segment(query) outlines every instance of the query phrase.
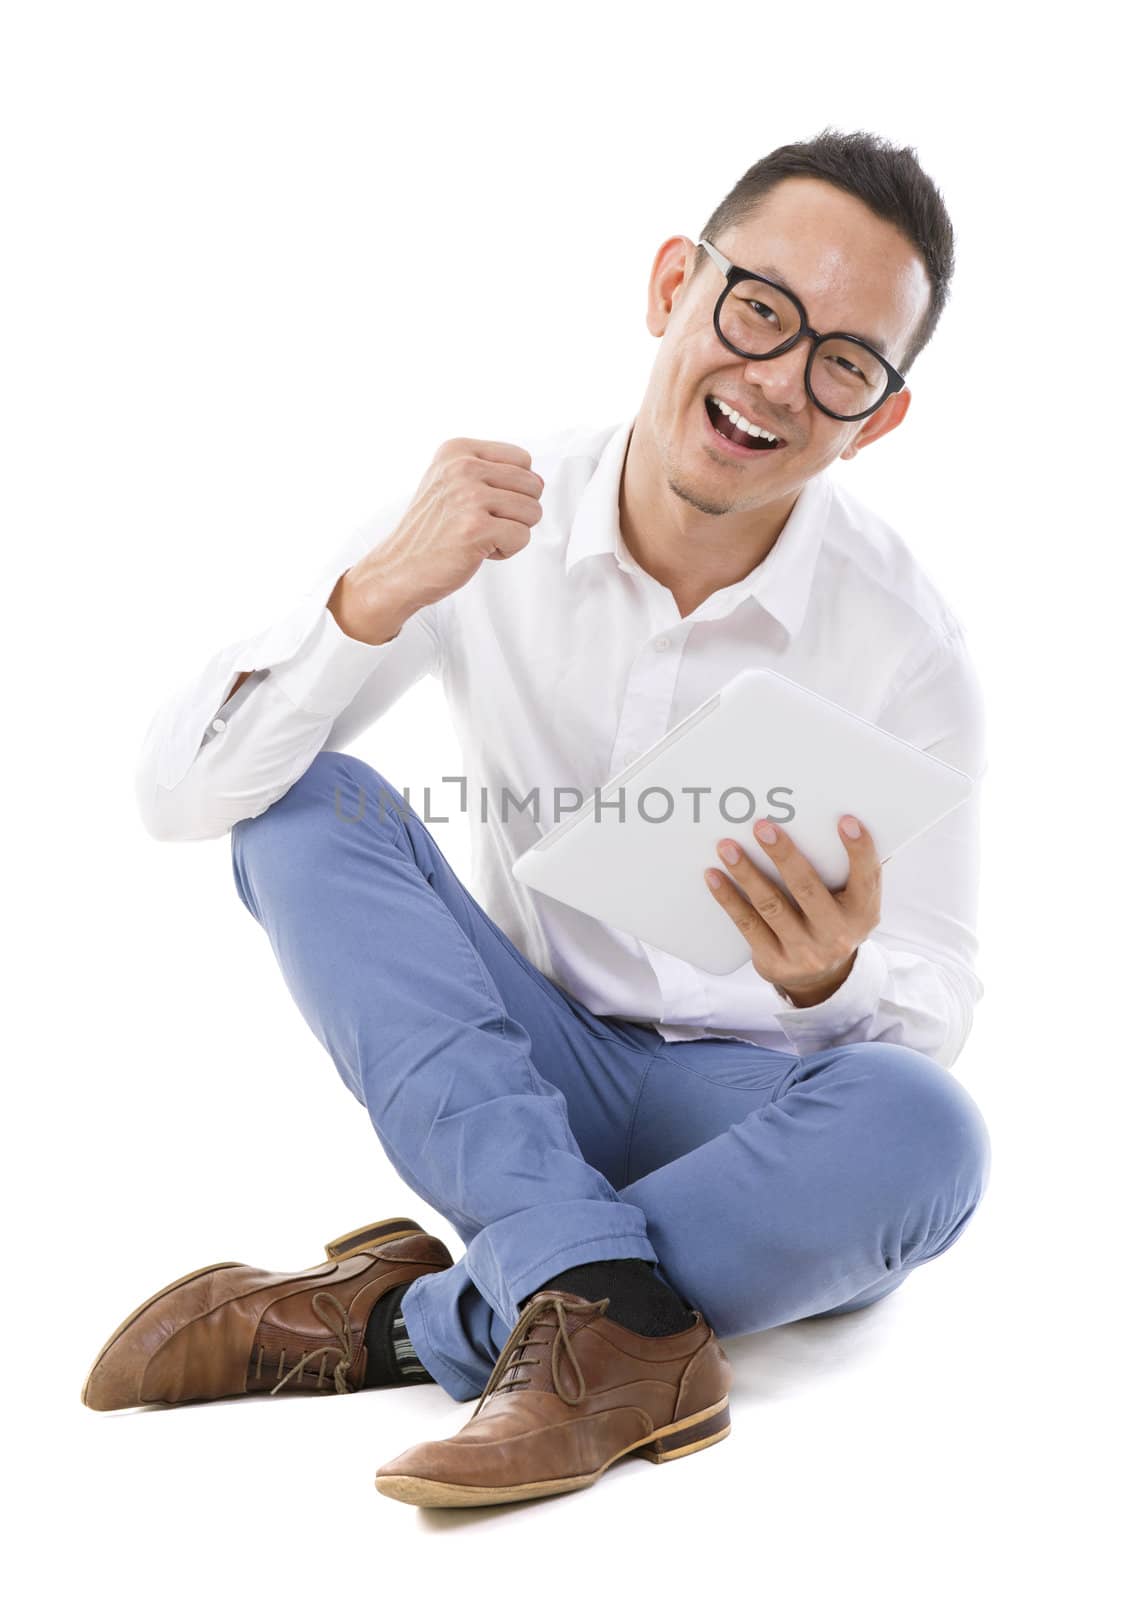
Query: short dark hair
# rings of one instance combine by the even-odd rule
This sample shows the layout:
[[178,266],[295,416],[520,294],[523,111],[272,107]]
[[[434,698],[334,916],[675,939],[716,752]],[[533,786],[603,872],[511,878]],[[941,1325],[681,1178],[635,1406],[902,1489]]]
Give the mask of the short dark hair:
[[[828,126],[810,140],[780,146],[754,163],[715,209],[700,233],[716,244],[724,230],[736,226],[758,209],[764,197],[786,178],[810,177],[829,183],[861,200],[872,213],[896,227],[916,248],[923,260],[930,288],[929,306],[898,367],[904,377],[932,336],[949,297],[949,287],[954,268],[954,232],[941,194],[922,168],[912,147],[895,147],[881,137],[861,131],[845,133]],[[695,252],[693,270],[709,257],[699,243]]]

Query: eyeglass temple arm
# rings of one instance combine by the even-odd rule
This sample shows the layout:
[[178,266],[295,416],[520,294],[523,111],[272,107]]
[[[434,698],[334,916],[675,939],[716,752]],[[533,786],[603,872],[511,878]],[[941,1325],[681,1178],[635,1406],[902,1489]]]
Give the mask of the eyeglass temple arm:
[[704,248],[726,277],[732,266],[731,261],[719,251],[717,247],[705,238],[701,237],[698,241]]

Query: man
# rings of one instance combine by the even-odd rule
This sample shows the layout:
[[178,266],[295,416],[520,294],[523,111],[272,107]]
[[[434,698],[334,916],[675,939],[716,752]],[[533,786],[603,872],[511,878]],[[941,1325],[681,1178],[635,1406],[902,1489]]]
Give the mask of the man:
[[[660,345],[639,414],[622,427],[571,430],[537,448],[460,438],[441,444],[417,492],[349,539],[306,600],[263,635],[224,650],[153,719],[136,780],[143,819],[157,839],[231,838],[237,893],[269,937],[295,1001],[368,1115],[396,1171],[465,1241],[460,1260],[409,1218],[388,1218],[333,1241],[320,1265],[291,1276],[225,1262],[189,1275],[134,1311],[97,1357],[82,1396],[93,1408],[431,1381],[478,1405],[459,1434],[414,1446],[377,1471],[379,1490],[416,1505],[490,1504],[584,1487],[631,1450],[660,1462],[701,1450],[728,1435],[730,1370],[719,1338],[870,1305],[959,1238],[988,1182],[989,1137],[975,1104],[949,1071],[964,1045],[976,1000],[977,799],[960,806],[884,866],[859,818],[837,817],[851,868],[845,888],[831,894],[784,829],[754,831],[782,876],[785,894],[743,856],[714,861],[711,891],[745,936],[745,966],[717,978],[529,890],[511,877],[511,862],[559,819],[517,802],[567,788],[585,797],[747,664],[770,666],[979,777],[984,769],[982,700],[959,624],[896,533],[824,473],[897,428],[909,409],[905,377],[939,321],[952,269],[952,231],[939,195],[909,150],[831,130],[758,161],[716,210],[697,245],[674,235],[656,252],[646,319]],[[463,744],[482,909],[396,787],[344,748],[425,672],[439,673]]]

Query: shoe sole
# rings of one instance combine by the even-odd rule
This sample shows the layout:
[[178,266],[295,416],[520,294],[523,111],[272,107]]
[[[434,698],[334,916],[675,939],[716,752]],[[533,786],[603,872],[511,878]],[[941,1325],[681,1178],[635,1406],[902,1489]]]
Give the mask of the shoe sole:
[[519,1485],[490,1487],[439,1482],[410,1475],[392,1475],[374,1478],[377,1489],[390,1498],[423,1507],[460,1507],[504,1503],[578,1490],[594,1484],[609,1467],[624,1456],[635,1454],[656,1463],[677,1459],[714,1445],[727,1437],[731,1430],[729,1397],[691,1416],[657,1430],[611,1457],[597,1472],[573,1477],[537,1481]]
[[[343,1260],[374,1244],[382,1244],[415,1232],[422,1232],[420,1225],[407,1218],[392,1218],[385,1222],[367,1226],[330,1242],[325,1248],[327,1261]],[[175,1290],[220,1269],[247,1265],[239,1261],[222,1261],[193,1271],[162,1287],[132,1311],[107,1339],[91,1365],[81,1391],[81,1402],[86,1405],[89,1385],[97,1368],[116,1341],[155,1303]]]

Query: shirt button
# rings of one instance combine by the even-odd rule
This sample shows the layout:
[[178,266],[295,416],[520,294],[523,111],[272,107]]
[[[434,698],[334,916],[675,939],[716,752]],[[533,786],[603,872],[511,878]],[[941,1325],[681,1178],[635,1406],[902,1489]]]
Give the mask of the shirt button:
[[219,717],[214,719],[211,725],[214,731],[220,732],[225,730],[227,724],[225,720]]
[[662,636],[655,641],[655,649],[659,651],[664,651],[670,647],[671,643],[670,639],[666,636]]

